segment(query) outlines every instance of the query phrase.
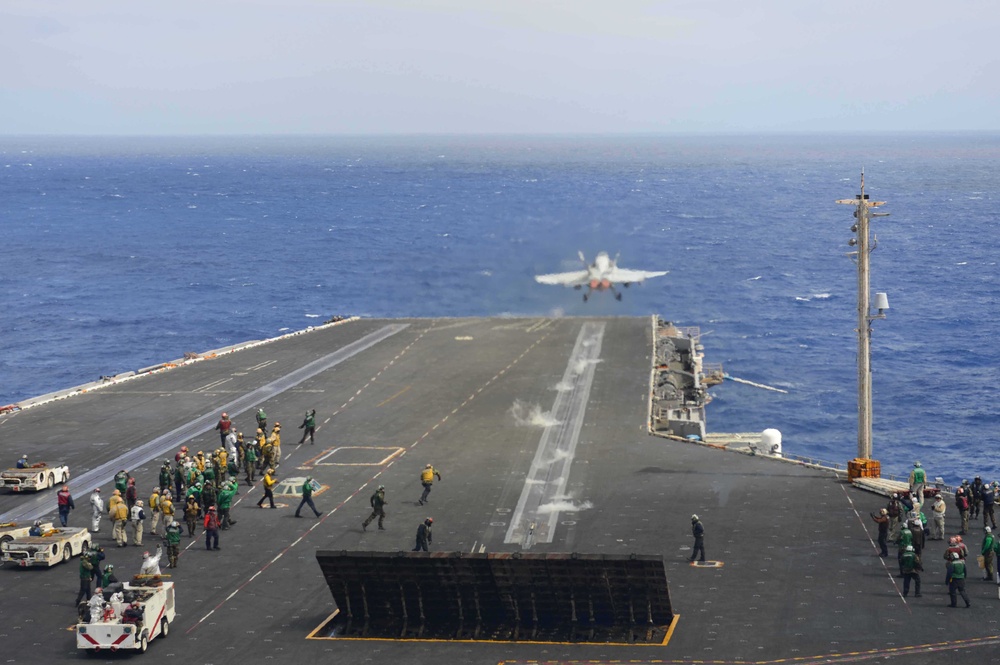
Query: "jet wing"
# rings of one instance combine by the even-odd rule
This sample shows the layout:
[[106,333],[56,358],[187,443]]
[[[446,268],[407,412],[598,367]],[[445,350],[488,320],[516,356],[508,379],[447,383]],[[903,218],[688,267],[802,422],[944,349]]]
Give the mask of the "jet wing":
[[605,277],[614,284],[639,283],[646,279],[665,275],[670,271],[645,271],[625,269],[614,267]]
[[589,272],[586,270],[580,270],[571,272],[537,275],[535,277],[536,282],[543,284],[556,285],[562,285],[570,287],[582,285],[588,283]]

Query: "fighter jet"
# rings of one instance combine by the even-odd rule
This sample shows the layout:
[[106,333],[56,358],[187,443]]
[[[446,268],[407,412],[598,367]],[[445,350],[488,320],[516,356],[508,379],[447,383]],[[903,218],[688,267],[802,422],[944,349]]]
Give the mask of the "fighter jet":
[[579,251],[578,255],[586,269],[563,273],[536,275],[535,280],[540,284],[562,285],[579,290],[585,286],[589,290],[582,296],[585,303],[592,292],[608,290],[614,294],[616,300],[621,300],[623,295],[614,289],[617,283],[627,288],[633,283],[641,283],[644,279],[665,275],[668,271],[644,271],[619,268],[616,264],[618,256],[612,261],[607,252],[598,253],[593,263],[588,265],[583,253]]

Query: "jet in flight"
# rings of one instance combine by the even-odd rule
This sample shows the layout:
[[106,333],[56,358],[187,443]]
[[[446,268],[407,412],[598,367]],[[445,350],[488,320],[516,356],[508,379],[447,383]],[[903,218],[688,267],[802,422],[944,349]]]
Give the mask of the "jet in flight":
[[632,283],[640,283],[646,279],[665,275],[668,271],[643,271],[620,268],[616,266],[617,256],[612,260],[606,251],[598,253],[593,263],[588,265],[583,253],[579,252],[579,257],[586,269],[570,272],[538,275],[534,278],[538,283],[571,287],[578,290],[586,286],[588,291],[582,296],[585,303],[593,291],[610,290],[618,301],[623,297],[615,288],[616,283],[628,288]]

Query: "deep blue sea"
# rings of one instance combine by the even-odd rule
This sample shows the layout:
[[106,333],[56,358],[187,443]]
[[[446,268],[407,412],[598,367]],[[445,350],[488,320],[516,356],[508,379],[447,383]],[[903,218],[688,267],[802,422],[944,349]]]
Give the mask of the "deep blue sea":
[[[833,203],[857,195],[863,166],[868,193],[892,215],[873,221],[879,244],[873,255],[872,291],[887,291],[892,309],[873,327],[874,450],[887,472],[906,473],[915,459],[950,483],[977,474],[1000,479],[997,444],[1000,383],[998,250],[1000,135],[958,135],[702,137],[0,138],[0,405],[113,374],[250,339],[269,337],[348,313],[370,317],[498,315],[660,315],[681,325],[701,326],[709,362],[722,362],[728,374],[789,390],[787,396],[729,382],[714,388],[708,427],[714,431],[782,430],[786,451],[844,463],[856,455],[856,267],[848,256],[852,207]],[[620,253],[621,266],[672,272],[624,292],[623,302],[596,296],[585,305],[577,291],[534,284],[534,273],[576,269],[576,251]]]

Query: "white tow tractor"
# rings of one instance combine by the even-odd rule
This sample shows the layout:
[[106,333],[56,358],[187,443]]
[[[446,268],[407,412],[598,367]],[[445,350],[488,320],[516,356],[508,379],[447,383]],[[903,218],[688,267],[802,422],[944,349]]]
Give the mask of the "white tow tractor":
[[69,470],[67,465],[52,465],[43,462],[24,468],[11,468],[0,472],[0,488],[7,488],[14,492],[38,491],[50,488],[58,484],[65,484],[70,478]]
[[90,536],[88,529],[81,527],[52,527],[50,523],[40,536],[21,536],[0,544],[3,563],[11,562],[20,567],[43,566],[51,566],[81,554],[89,548]]
[[91,622],[76,624],[77,649],[87,649],[93,654],[103,651],[133,650],[145,653],[151,640],[160,636],[166,637],[176,614],[173,582],[163,582],[153,577],[154,581],[125,583],[123,589],[124,602],[118,607],[110,607],[111,611],[100,617],[91,616]]

